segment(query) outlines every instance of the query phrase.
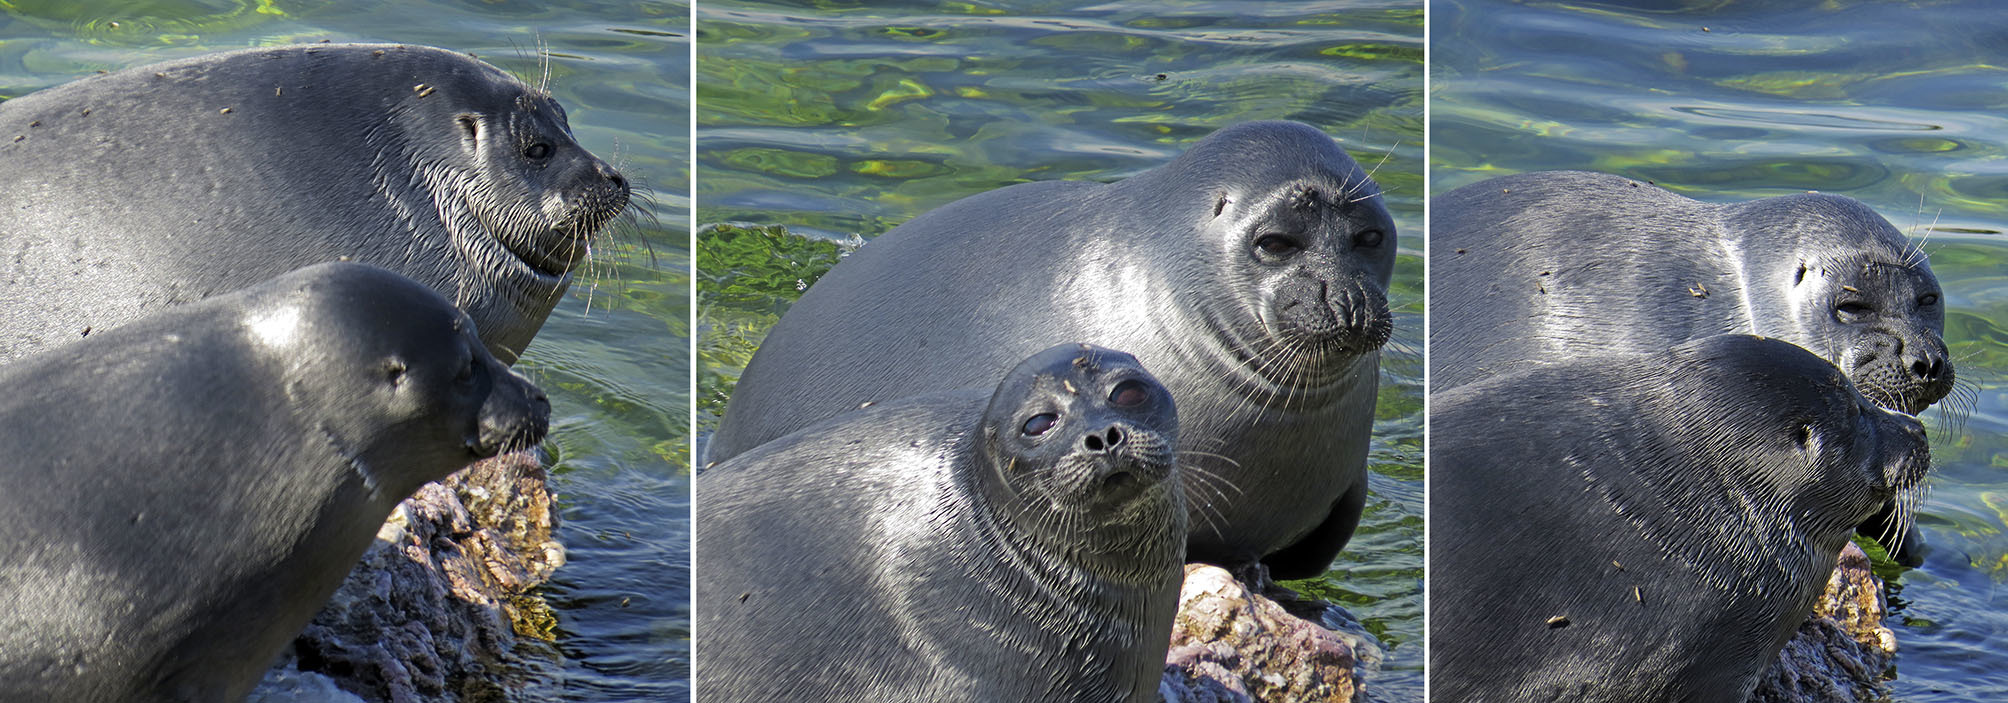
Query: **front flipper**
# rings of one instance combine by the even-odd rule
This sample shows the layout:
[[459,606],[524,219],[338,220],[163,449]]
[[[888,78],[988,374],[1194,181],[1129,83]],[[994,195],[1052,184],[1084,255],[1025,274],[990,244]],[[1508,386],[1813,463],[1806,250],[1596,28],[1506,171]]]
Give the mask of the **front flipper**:
[[1324,521],[1296,542],[1262,558],[1272,577],[1278,580],[1293,580],[1315,577],[1327,571],[1337,555],[1347,543],[1358,525],[1367,497],[1367,482],[1365,476],[1334,503],[1332,509]]

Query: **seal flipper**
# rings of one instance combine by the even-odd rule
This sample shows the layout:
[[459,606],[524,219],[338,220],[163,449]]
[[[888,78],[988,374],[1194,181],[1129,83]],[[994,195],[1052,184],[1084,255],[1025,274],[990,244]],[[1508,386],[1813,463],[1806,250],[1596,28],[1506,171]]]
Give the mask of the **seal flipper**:
[[1367,494],[1366,480],[1363,475],[1361,480],[1336,500],[1326,519],[1297,541],[1260,559],[1269,569],[1271,577],[1277,580],[1295,580],[1315,577],[1327,571],[1356,529],[1363,512]]
[[[1856,534],[1872,539],[1883,546],[1891,561],[1904,567],[1915,568],[1922,565],[1924,543],[1920,532],[1914,523],[1905,526],[1899,535],[1896,530],[1896,503],[1886,501],[1877,513],[1857,526]],[[1891,548],[1892,538],[1897,548]]]

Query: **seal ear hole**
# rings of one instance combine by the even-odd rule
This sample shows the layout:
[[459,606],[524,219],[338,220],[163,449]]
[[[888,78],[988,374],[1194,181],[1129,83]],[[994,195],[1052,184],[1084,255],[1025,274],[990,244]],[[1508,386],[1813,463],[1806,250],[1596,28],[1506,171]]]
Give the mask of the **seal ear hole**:
[[1229,199],[1225,196],[1220,196],[1217,201],[1213,211],[1213,216],[1217,217],[1221,215],[1225,208],[1229,203]]
[[383,366],[383,370],[386,380],[393,386],[401,385],[406,377],[408,369],[406,364],[397,359],[388,359]]
[[1919,297],[1917,302],[1920,307],[1928,307],[1936,305],[1940,300],[1940,296],[1935,293],[1928,293]]
[[1044,434],[1057,424],[1057,415],[1053,413],[1041,413],[1028,419],[1022,427],[1022,433],[1027,436],[1039,436]]
[[1807,272],[1807,268],[1804,264],[1800,264],[1797,268],[1794,278],[1794,286],[1802,283]]
[[471,144],[479,141],[479,121],[474,115],[468,114],[464,114],[456,116],[456,123],[461,129],[463,133],[463,137]]
[[1795,428],[1794,435],[1794,440],[1800,447],[1809,451],[1813,449],[1813,429],[1811,425],[1805,424],[1801,424]]

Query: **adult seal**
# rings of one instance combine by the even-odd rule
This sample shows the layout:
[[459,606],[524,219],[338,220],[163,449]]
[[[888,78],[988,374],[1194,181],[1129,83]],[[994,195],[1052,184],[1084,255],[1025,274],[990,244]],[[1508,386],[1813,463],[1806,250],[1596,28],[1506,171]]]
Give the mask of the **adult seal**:
[[252,288],[176,308],[0,368],[0,543],[0,687],[11,701],[239,701],[347,575],[396,504],[419,487],[483,457],[533,444],[543,437],[550,408],[540,392],[487,353],[467,316],[426,287],[377,267],[327,263]]
[[[1533,364],[1593,353],[1661,351],[1688,340],[1725,333],[1757,334],[1782,339],[1816,353],[1841,368],[1864,394],[1884,407],[1916,415],[1951,392],[1955,375],[1945,347],[1943,296],[1924,253],[1872,209],[1846,196],[1806,193],[1728,204],[1702,203],[1641,182],[1604,174],[1561,171],[1522,174],[1475,183],[1436,198],[1431,213],[1432,260],[1430,368],[1432,383],[1446,389]],[[1861,529],[1902,553],[1917,541],[1914,535],[1898,540],[1887,509]]]
[[570,283],[568,272],[587,255],[591,235],[625,207],[630,189],[619,174],[575,143],[562,108],[545,92],[468,56],[416,45],[316,45],[246,50],[160,63],[79,80],[0,103],[0,252],[0,360],[13,358],[174,305],[245,287],[307,265],[341,259],[377,264],[425,283],[472,315],[492,353],[512,364]]
[[1911,507],[1929,460],[1922,428],[1914,418],[1882,409],[1858,393],[1843,374],[1821,358],[1782,340],[1732,335],[1704,338],[1653,355],[1615,355],[1555,363],[1453,389],[1432,397],[1430,577],[1431,696],[1448,701],[1742,701],[1812,608],[1854,526],[1890,499]]
[[1115,183],[1043,182],[1016,185],[959,200],[920,216],[874,239],[819,280],[773,328],[741,377],[707,453],[711,460],[724,460],[774,438],[869,403],[926,392],[995,385],[1000,370],[1053,343],[1074,341],[1133,351],[1185,407],[1181,445],[1189,479],[1189,558],[1237,568],[1263,561],[1278,579],[1322,574],[1356,527],[1367,495],[1365,462],[1378,383],[1379,350],[1392,331],[1385,295],[1396,253],[1395,229],[1375,184],[1331,138],[1306,124],[1256,121],[1220,130],[1166,164]]
[[1182,572],[1185,512],[1174,446],[1179,423],[1171,395],[1129,354],[1067,343],[1023,359],[991,390],[952,391],[880,403],[770,442],[703,473],[697,479],[696,637],[695,688],[718,700],[919,701],[1140,701],[1153,699],[1164,665]]

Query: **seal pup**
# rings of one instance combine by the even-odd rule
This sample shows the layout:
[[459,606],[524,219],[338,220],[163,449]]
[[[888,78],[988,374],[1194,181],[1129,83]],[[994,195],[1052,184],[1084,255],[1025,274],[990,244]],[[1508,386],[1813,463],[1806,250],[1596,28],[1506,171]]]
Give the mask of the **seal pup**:
[[1115,183],[1043,182],[1016,185],[958,200],[886,232],[847,258],[809,289],[769,333],[743,373],[707,452],[713,462],[868,403],[928,392],[995,385],[1000,370],[1053,343],[1077,341],[1133,351],[1180,400],[1190,516],[1188,558],[1239,569],[1262,562],[1277,579],[1323,574],[1356,527],[1367,496],[1366,459],[1378,385],[1379,350],[1392,332],[1385,294],[1396,254],[1396,232],[1375,183],[1328,135],[1298,122],[1253,122],[1219,130],[1173,161]]
[[1782,340],[1730,334],[1696,340],[1653,355],[1610,355],[1539,366],[1443,392],[1432,397],[1429,668],[1433,701],[1741,701],[1810,612],[1854,527],[1889,500],[1910,508],[1929,462],[1923,432],[1915,418],[1886,410],[1862,396],[1833,364]]
[[625,208],[630,190],[623,177],[575,143],[562,107],[541,90],[466,55],[421,46],[319,44],[245,50],[154,64],[78,80],[0,103],[0,252],[0,360],[13,358],[171,306],[245,287],[310,264],[342,259],[377,264],[427,284],[472,315],[493,355],[513,364],[570,282],[569,271],[586,256],[591,235]]
[[545,432],[550,407],[541,392],[488,354],[468,317],[428,288],[381,268],[341,263],[314,266],[254,287],[169,310],[0,367],[0,514],[0,651],[0,687],[10,701],[239,701],[348,574],[397,503],[419,487],[487,456],[536,444]]
[[[1762,334],[1792,342],[1839,366],[1865,395],[1884,407],[1915,414],[1949,394],[1955,372],[1943,340],[1943,295],[1924,253],[1868,206],[1844,196],[1807,193],[1722,205],[1699,202],[1644,183],[1606,174],[1562,171],[1520,174],[1471,184],[1434,199],[1431,213],[1431,317],[1430,378],[1435,387],[1450,388],[1531,364],[1595,353],[1659,351],[1691,339],[1726,333]],[[1893,505],[1862,525],[1862,534],[1882,540],[1900,560],[1915,561],[1916,535],[1893,532]]]
[[1182,575],[1185,512],[1175,449],[1178,420],[1171,394],[1128,354],[1082,344],[1062,344],[1032,355],[1006,374],[995,389],[928,394],[874,405],[772,441],[697,476],[696,524],[695,689],[715,700],[919,701],[1151,701],[1162,674]]

